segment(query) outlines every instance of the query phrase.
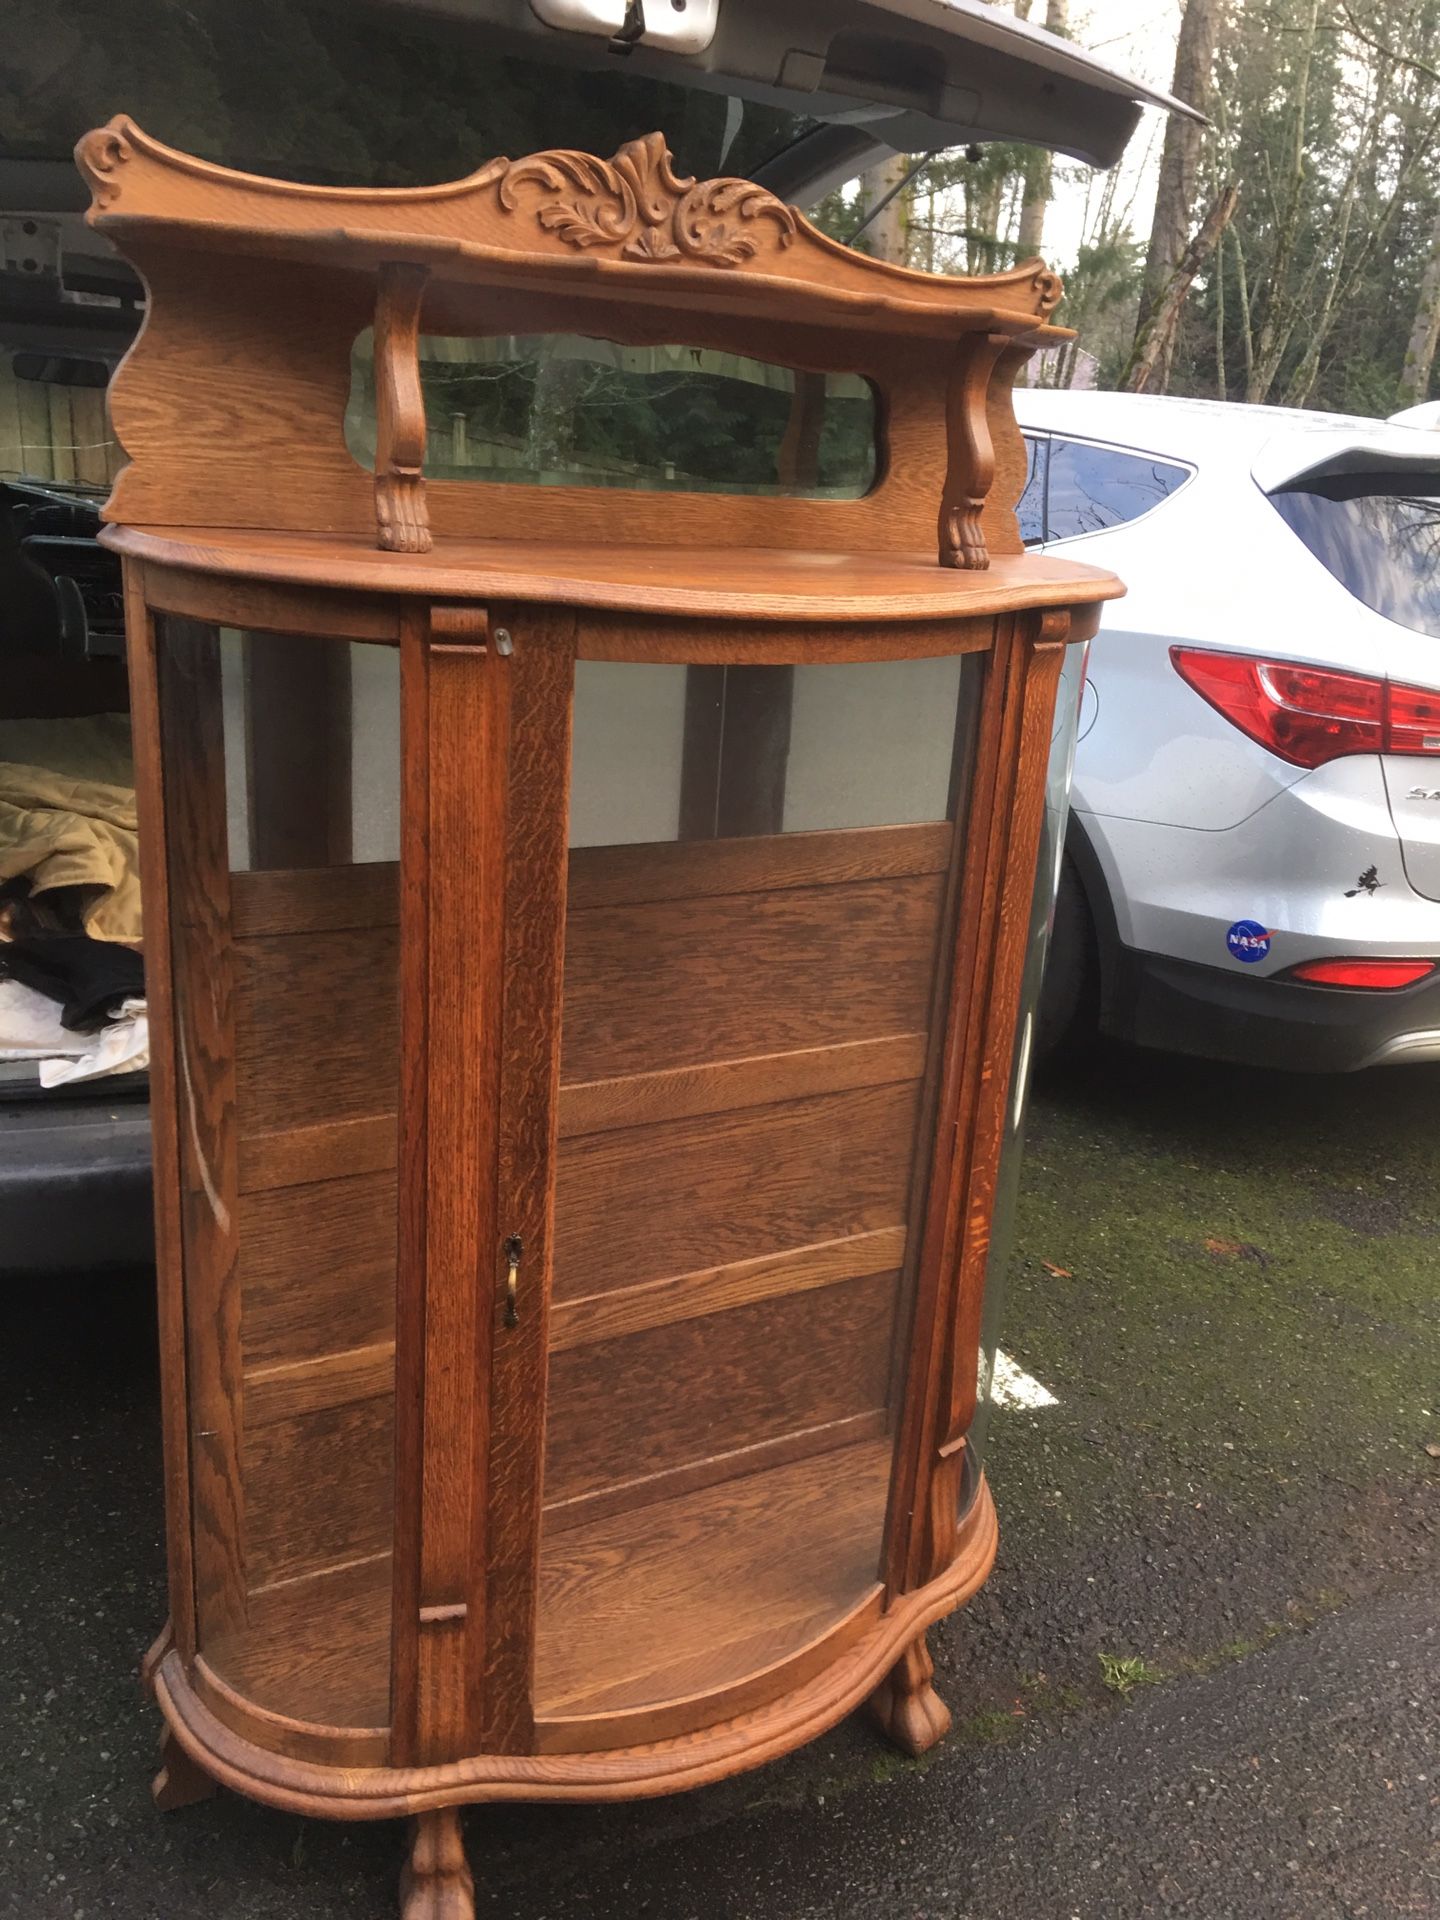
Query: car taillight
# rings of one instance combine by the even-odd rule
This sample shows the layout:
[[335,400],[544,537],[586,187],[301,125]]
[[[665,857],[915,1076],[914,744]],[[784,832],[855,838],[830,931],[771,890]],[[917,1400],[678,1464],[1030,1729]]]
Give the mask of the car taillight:
[[1440,693],[1397,685],[1389,689],[1389,702],[1387,750],[1395,753],[1412,754],[1440,753]]
[[1252,656],[1179,647],[1171,648],[1172,661],[1183,680],[1243,732],[1289,763],[1311,769],[1337,757],[1361,753],[1440,754],[1440,693],[1408,686],[1393,686],[1383,679]]
[[1432,960],[1379,958],[1375,959],[1337,959],[1301,963],[1290,970],[1289,978],[1314,984],[1363,989],[1393,989],[1411,985],[1435,972],[1437,963]]

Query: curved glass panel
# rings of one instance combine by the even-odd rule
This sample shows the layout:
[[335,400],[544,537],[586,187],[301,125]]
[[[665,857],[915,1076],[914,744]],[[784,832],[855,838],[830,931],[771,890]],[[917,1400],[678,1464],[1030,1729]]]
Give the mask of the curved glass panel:
[[287,1716],[337,1726],[378,1727],[389,1721],[398,1059],[398,873],[393,812],[400,758],[395,650],[365,643],[231,630],[164,615],[156,623],[176,1049],[182,1258],[187,1322],[198,1650],[212,1671],[250,1702]]
[[930,1139],[927,1080],[950,871],[957,851],[956,795],[969,787],[973,703],[986,663],[976,657],[853,665],[722,667],[582,664],[577,680],[536,1708],[541,1718],[596,1714],[723,1690],[824,1634],[876,1591],[918,1229],[917,1160]]
[[1062,860],[1088,643],[1068,646],[1057,696],[1055,720],[1046,778],[1045,813],[1033,895],[1005,1131],[996,1183],[982,1320],[978,1402],[967,1445],[972,1464],[983,1465],[992,1407],[1007,1391],[1002,1374],[997,1380],[997,1358],[1024,1153],[1024,1138],[1035,1027]]

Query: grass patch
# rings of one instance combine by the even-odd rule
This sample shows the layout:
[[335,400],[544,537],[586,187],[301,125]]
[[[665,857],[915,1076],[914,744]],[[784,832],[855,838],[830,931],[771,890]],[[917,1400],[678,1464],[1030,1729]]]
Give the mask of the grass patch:
[[1160,1466],[1177,1494],[1241,1496],[1252,1509],[1288,1499],[1287,1490],[1333,1473],[1341,1449],[1347,1473],[1414,1473],[1434,1430],[1440,1339],[1435,1283],[1440,1244],[1432,1117],[1438,1077],[1420,1070],[1331,1079],[1246,1076],[1237,1070],[1160,1059],[1107,1061],[1088,1079],[1043,1091],[1034,1101],[1001,1329],[1006,1348],[1060,1398],[1061,1406],[1030,1416],[1000,1412],[989,1426],[991,1478],[1012,1512],[1018,1503],[1052,1535],[1071,1536],[1088,1523],[1098,1497],[1133,1486],[1137,1509],[1154,1492]]
[[1102,1684],[1110,1691],[1123,1698],[1127,1697],[1138,1687],[1156,1684],[1165,1677],[1161,1669],[1150,1664],[1141,1656],[1124,1656],[1102,1652],[1097,1655],[1101,1671]]

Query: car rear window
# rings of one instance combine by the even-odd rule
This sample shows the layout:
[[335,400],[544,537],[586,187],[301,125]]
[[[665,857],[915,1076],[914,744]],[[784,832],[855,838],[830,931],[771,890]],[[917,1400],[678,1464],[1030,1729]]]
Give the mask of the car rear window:
[[1188,479],[1190,469],[1152,456],[1053,437],[1050,451],[1045,514],[1048,541],[1054,542],[1134,521],[1162,502]]
[[357,7],[352,0],[246,0],[125,0],[124,6],[54,6],[14,0],[0,8],[0,159],[63,159],[67,165],[78,137],[123,107],[151,136],[233,167],[292,180],[400,186],[458,179],[495,154],[517,156],[559,146],[607,156],[624,141],[663,127],[681,174],[747,174],[816,123],[773,106],[656,78],[605,51],[603,42],[542,29],[522,0],[509,10],[531,28],[501,32],[483,20],[443,17],[445,7]]
[[1432,637],[1440,637],[1440,473],[1330,476],[1270,494],[1272,504],[1305,546],[1352,595],[1368,607],[1403,626]]

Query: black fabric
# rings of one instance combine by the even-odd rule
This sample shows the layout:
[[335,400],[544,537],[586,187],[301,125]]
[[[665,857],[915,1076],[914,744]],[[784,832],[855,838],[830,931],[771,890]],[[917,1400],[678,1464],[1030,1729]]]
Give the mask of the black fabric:
[[0,970],[62,1005],[61,1024],[71,1031],[93,1031],[114,1017],[122,1001],[144,995],[144,971],[141,953],[117,943],[97,940],[83,934],[39,939],[13,940],[0,947]]
[[33,892],[29,875],[20,875],[0,887],[0,919],[9,937],[15,940],[46,940],[58,936],[84,935],[86,917],[96,902],[108,889],[102,884],[74,884],[48,888]]

